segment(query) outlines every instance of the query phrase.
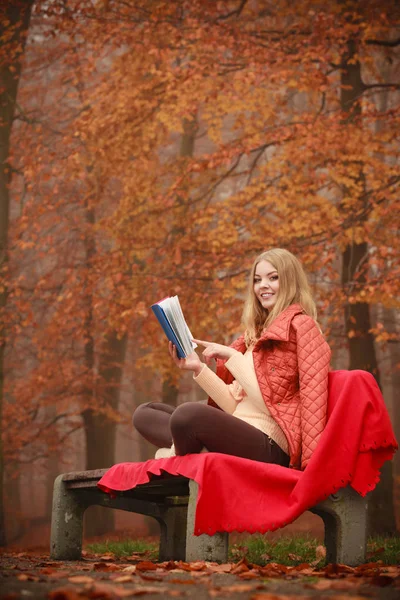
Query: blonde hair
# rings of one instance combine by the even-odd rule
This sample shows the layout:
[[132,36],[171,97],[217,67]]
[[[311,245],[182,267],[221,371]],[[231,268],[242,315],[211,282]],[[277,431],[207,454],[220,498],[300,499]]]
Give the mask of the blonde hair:
[[[284,249],[275,248],[262,253],[254,261],[250,274],[247,297],[245,301],[242,320],[245,330],[245,341],[248,346],[255,342],[278,315],[291,305],[296,303],[300,304],[306,314],[316,320],[317,314],[316,307],[306,275],[300,262],[292,253]],[[254,278],[257,265],[264,260],[269,262],[277,270],[279,281],[279,289],[276,303],[270,311],[262,307],[254,292]]]

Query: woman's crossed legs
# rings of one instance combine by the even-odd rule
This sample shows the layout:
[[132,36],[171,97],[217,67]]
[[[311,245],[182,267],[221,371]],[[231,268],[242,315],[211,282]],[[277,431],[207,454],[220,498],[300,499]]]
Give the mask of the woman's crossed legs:
[[200,453],[204,446],[211,452],[217,452],[264,462],[278,464],[284,466],[289,466],[289,456],[274,442],[265,434],[251,425],[219,409],[200,403],[185,403],[176,408],[158,402],[150,402],[139,406],[136,410],[133,417],[133,423],[137,431],[148,441],[158,447],[170,447],[174,442],[176,455],[184,455],[192,453]]

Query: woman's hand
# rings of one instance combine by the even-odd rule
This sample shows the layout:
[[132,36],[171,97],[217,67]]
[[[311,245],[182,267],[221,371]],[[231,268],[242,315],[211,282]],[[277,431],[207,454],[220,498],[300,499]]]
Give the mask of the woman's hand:
[[177,367],[183,370],[188,370],[193,371],[195,376],[199,374],[204,365],[195,351],[185,358],[179,358],[177,354],[176,346],[171,342],[169,342],[169,353]]
[[192,340],[199,345],[205,347],[205,349],[202,353],[206,363],[208,365],[211,363],[212,359],[228,359],[232,356],[238,352],[231,347],[216,343],[194,339]]

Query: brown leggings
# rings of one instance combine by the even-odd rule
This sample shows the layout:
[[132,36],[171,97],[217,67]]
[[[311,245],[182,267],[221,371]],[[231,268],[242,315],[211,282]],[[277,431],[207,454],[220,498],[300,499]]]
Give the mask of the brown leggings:
[[289,463],[289,456],[272,440],[265,434],[251,425],[219,409],[201,403],[193,402],[185,403],[176,408],[157,402],[150,402],[139,406],[133,416],[133,424],[137,431],[148,441],[158,447],[170,447],[174,441],[177,456],[200,452],[204,446],[211,452],[218,452],[268,463],[272,463],[287,467]]

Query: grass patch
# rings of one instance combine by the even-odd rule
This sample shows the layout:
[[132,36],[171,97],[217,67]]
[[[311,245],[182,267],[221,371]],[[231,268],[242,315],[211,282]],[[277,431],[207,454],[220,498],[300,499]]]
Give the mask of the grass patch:
[[[301,536],[282,537],[271,540],[267,536],[253,535],[229,546],[229,561],[237,562],[244,557],[251,563],[263,566],[270,562],[275,562],[285,565],[296,565],[302,563],[313,563],[319,558],[321,559],[317,566],[323,566],[326,560],[317,552],[317,548],[322,543],[313,537]],[[87,544],[86,549],[96,554],[104,554],[113,553],[118,559],[135,554],[146,560],[158,560],[158,543],[143,539],[127,540],[109,541]],[[400,537],[393,537],[387,538],[377,537],[368,539],[367,552],[367,562],[381,561],[387,565],[395,565],[400,563]]]
[[[326,560],[317,553],[317,548],[322,543],[313,538],[301,536],[283,537],[270,541],[266,536],[256,535],[246,539],[239,544],[230,545],[229,554],[230,560],[236,561],[245,556],[249,562],[263,566],[269,562],[275,562],[285,565],[296,565],[302,563],[312,563],[321,558],[317,566],[325,566]],[[366,562],[374,562],[381,561],[386,565],[400,565],[400,537],[375,537],[369,539],[367,543],[367,553]]]
[[387,538],[381,537],[370,538],[368,541],[367,550],[367,561],[372,562],[381,561],[387,565],[395,565],[400,564],[400,536],[392,537]]
[[156,560],[158,557],[158,543],[140,539],[131,540],[129,539],[116,541],[110,540],[88,544],[85,548],[89,551],[96,554],[104,554],[113,553],[118,558],[129,556],[133,554],[143,555],[143,559]]
[[270,562],[274,562],[285,565],[296,565],[302,563],[310,563],[316,560],[317,556],[316,552],[317,546],[321,545],[319,541],[310,537],[286,536],[272,540],[263,535],[253,535],[239,544],[233,544],[229,549],[229,559],[235,561],[245,556],[249,562],[263,566]]

